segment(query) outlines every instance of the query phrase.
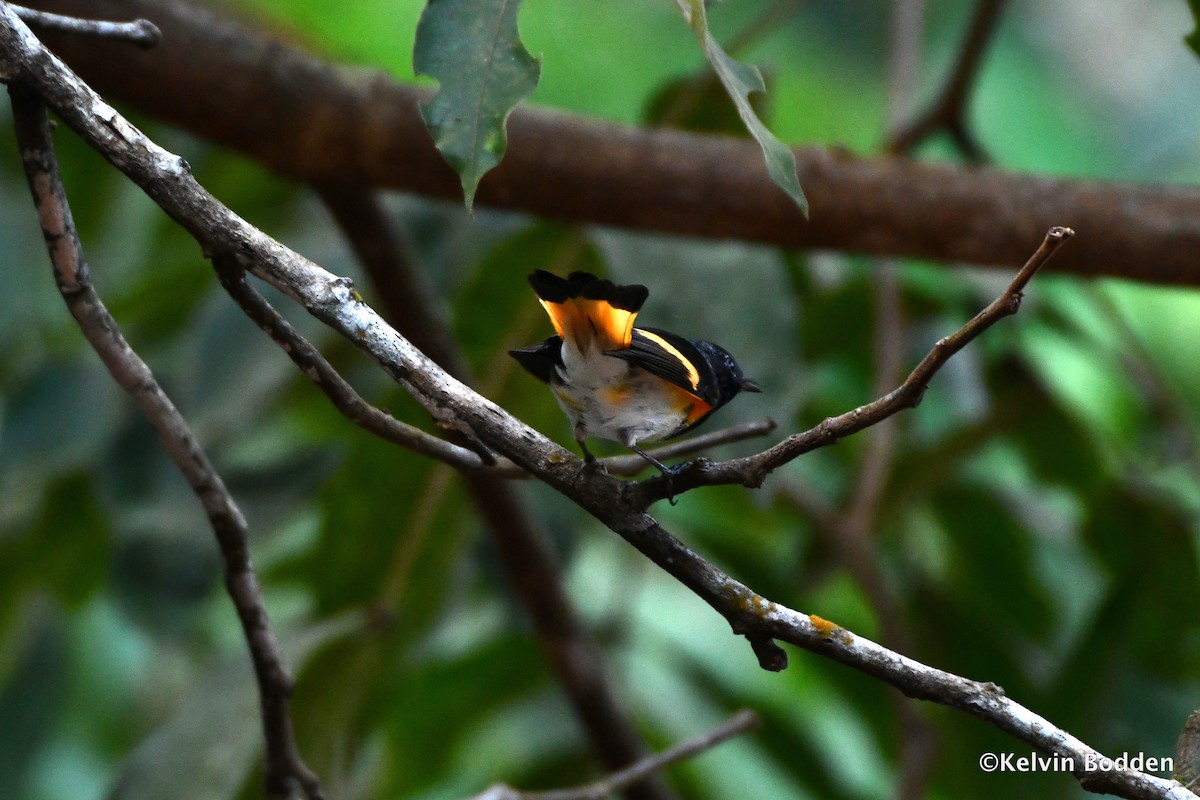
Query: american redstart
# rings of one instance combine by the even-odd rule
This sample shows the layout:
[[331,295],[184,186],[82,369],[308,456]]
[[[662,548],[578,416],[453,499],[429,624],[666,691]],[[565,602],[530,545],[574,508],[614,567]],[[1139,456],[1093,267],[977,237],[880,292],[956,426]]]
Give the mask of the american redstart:
[[620,285],[579,270],[564,278],[539,269],[527,278],[558,333],[539,344],[509,352],[532,375],[548,383],[572,424],[574,435],[589,465],[595,461],[584,440],[590,436],[616,441],[634,450],[669,478],[677,473],[641,449],[638,443],[669,439],[694,428],[742,391],[762,391],[753,381],[746,379],[732,356],[720,346],[704,340],[690,340],[662,329],[634,327],[634,320],[650,293],[644,285]]

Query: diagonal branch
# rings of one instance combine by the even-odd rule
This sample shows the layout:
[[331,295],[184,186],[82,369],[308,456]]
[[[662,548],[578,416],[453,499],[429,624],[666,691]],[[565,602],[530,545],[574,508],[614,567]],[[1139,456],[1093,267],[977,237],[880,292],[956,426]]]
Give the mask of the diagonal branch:
[[17,140],[52,263],[56,284],[81,330],[121,388],[135,401],[193,490],[208,517],[222,555],[226,589],[236,609],[250,653],[258,685],[265,740],[265,785],[271,800],[287,800],[293,796],[293,783],[298,782],[311,800],[322,800],[324,796],[319,779],[304,763],[297,750],[288,704],[294,681],[286,667],[280,646],[270,625],[262,593],[250,559],[247,522],[181,414],[159,386],[147,364],[131,349],[90,282],[89,271],[60,179],[44,105],[34,93],[20,87],[10,87]]
[[[300,302],[308,311],[356,344],[433,413],[458,422],[489,447],[506,456],[584,508],[695,593],[728,621],[736,634],[747,636],[763,663],[777,668],[783,652],[774,642],[785,641],[861,671],[913,697],[946,705],[985,721],[1025,743],[1070,762],[1071,770],[1085,789],[1131,798],[1196,800],[1181,784],[1116,765],[1074,736],[1005,696],[995,684],[978,682],[931,667],[861,637],[829,621],[773,603],[698,556],[646,514],[631,507],[621,483],[603,475],[575,482],[578,460],[448,374],[385,323],[358,295],[347,279],[338,278],[254,228],[221,204],[197,183],[182,160],[153,143],[107,105],[38,42],[6,5],[0,3],[0,71],[36,90],[69,126],[133,181],[196,238],[210,255],[230,258]],[[911,395],[916,397],[937,367],[987,326],[979,317],[952,337],[942,341],[913,373]],[[1024,284],[1059,242],[1050,236],[1014,283],[1008,314],[1013,312]],[[873,414],[874,403],[859,412]],[[1064,239],[1065,229],[1051,232]]]
[[585,508],[704,600],[727,620],[735,633],[746,636],[765,667],[777,669],[783,652],[773,642],[786,642],[826,657],[864,673],[898,689],[910,698],[933,702],[956,709],[987,722],[1025,743],[1062,760],[1086,790],[1129,798],[1172,798],[1176,800],[1196,800],[1194,796],[1177,782],[1119,766],[1070,733],[1007,697],[1002,688],[992,683],[975,681],[929,666],[873,642],[816,615],[800,612],[769,600],[708,563],[646,515],[632,518],[618,510],[581,502]]
[[957,331],[938,341],[900,386],[878,399],[835,417],[829,418],[809,430],[792,435],[778,444],[756,455],[717,463],[701,459],[688,464],[668,482],[660,477],[645,481],[632,490],[634,504],[643,508],[672,492],[677,496],[687,490],[701,486],[736,483],[751,487],[759,486],[768,474],[803,454],[835,443],[845,437],[877,424],[902,410],[919,405],[932,378],[951,357],[998,321],[1017,312],[1025,286],[1062,244],[1074,235],[1073,229],[1057,226],[1050,229],[1038,248],[1002,294]]

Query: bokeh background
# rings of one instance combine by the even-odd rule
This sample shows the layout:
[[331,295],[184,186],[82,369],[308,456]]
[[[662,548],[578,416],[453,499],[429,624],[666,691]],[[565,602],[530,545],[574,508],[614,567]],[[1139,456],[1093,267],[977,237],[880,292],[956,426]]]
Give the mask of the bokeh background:
[[[654,513],[693,548],[768,597],[878,639],[899,628],[913,658],[1006,688],[1009,695],[1105,752],[1169,756],[1188,712],[1200,705],[1200,367],[1200,297],[1192,290],[1055,276],[1052,265],[1032,286],[1022,310],[950,362],[917,410],[904,413],[864,555],[848,555],[826,513],[848,502],[867,451],[864,436],[800,458],[754,492],[732,487],[697,491]],[[58,136],[66,182],[100,294],[205,444],[249,518],[268,605],[300,680],[293,705],[301,748],[335,798],[459,798],[500,779],[528,789],[578,783],[597,774],[581,733],[455,474],[353,429],[224,295],[196,245],[126,181],[63,130]],[[195,499],[77,331],[55,290],[13,140],[6,97],[0,100],[0,721],[0,798],[257,798],[260,726],[245,647],[221,582],[215,543]],[[554,543],[571,595],[603,644],[612,676],[646,740],[661,748],[749,705],[764,717],[762,729],[669,771],[682,798],[888,798],[910,780],[923,796],[1060,797],[1084,794],[1069,774],[982,774],[979,754],[1029,749],[962,713],[913,703],[862,675],[798,650],[783,674],[761,672],[749,648],[706,606],[552,491],[529,484],[520,489]],[[386,200],[414,261],[437,289],[484,393],[566,445],[572,436],[548,392],[507,358],[506,348],[542,339],[550,329],[523,280],[529,270],[587,268],[652,289],[643,322],[723,343],[766,390],[720,411],[709,427],[769,416],[789,433],[873,398],[879,264],[870,259],[575,227],[395,194]],[[969,112],[970,127],[998,167],[1051,175],[1168,183],[1200,178],[1200,64],[1182,40],[1195,26],[1184,0],[1013,0],[987,55]],[[890,4],[860,0],[779,4],[729,0],[710,9],[714,32],[768,75],[764,115],[781,140],[879,152],[885,139]],[[543,58],[542,81],[530,103],[631,124],[650,124],[704,62],[672,2],[525,0],[519,20],[526,47]],[[185,156],[208,189],[265,231],[372,292],[314,194],[132,110],[131,117],[168,149]],[[336,61],[384,69],[408,82],[419,2],[230,1],[223,10],[283,34]],[[1016,269],[896,262],[906,366],[996,296]],[[428,417],[351,346],[279,302],[369,400],[423,426]],[[973,3],[929,1],[917,101],[931,97],[953,59]],[[729,114],[704,94],[683,122],[721,128]],[[930,744],[918,770],[901,755],[914,737]],[[950,144],[935,139],[918,156],[955,161]],[[755,25],[767,6],[788,6],[769,26]],[[725,447],[715,455],[751,452],[762,442]],[[867,586],[862,558],[881,580]]]

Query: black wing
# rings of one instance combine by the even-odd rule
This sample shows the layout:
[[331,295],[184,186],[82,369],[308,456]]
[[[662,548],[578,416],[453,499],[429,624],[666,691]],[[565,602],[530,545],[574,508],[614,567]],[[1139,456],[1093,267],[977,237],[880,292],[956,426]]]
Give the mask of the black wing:
[[678,335],[657,328],[634,328],[630,348],[607,351],[607,355],[623,359],[653,374],[694,395],[714,407],[718,400],[712,367],[694,343]]

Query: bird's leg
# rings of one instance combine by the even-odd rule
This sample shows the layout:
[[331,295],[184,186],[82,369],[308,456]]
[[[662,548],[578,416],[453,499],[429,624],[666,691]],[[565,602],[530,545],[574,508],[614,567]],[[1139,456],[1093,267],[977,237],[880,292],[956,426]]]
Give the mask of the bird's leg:
[[585,441],[586,433],[581,425],[576,425],[574,432],[575,438],[584,456],[584,462],[577,471],[574,480],[576,483],[585,472],[596,470],[607,473],[606,467],[591,452],[588,448]]
[[687,465],[686,462],[672,467],[668,467],[635,444],[630,445],[632,450],[659,469],[663,476],[666,482],[667,493],[667,499],[672,506],[677,502],[673,494],[672,480],[674,476],[680,474]]

